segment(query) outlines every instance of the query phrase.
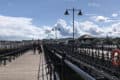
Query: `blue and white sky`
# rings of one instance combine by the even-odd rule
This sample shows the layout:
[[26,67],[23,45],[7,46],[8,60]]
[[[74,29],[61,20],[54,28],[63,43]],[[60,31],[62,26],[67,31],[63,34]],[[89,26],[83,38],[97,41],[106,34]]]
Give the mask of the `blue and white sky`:
[[[76,11],[75,16],[75,32],[76,37],[80,37],[78,36],[85,34],[90,34],[94,36],[98,36],[102,37],[107,35],[116,37],[120,37],[120,4],[119,6],[120,0],[0,0],[0,39],[3,40],[14,40],[31,39],[35,38],[36,39],[50,38],[54,38],[54,31],[51,31],[52,28],[57,27],[62,29],[59,31],[58,32],[58,36],[59,38],[66,37],[71,37],[72,35],[72,14],[70,11],[70,15],[66,16],[64,14],[65,10],[71,8],[81,9],[83,13],[83,15],[82,16],[78,16]],[[49,34],[49,38],[48,36]]]

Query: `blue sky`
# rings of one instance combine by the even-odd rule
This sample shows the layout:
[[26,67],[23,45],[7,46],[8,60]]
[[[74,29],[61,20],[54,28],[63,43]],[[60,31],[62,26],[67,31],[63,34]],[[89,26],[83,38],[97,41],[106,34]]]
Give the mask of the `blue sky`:
[[[0,0],[0,14],[3,15],[21,17],[28,17],[33,18],[33,22],[36,24],[41,25],[51,25],[55,23],[57,19],[58,20],[60,18],[68,20],[70,20],[68,19],[72,17],[66,17],[63,15],[66,8],[73,8],[73,7],[77,8],[82,9],[83,13],[84,13],[82,18],[88,19],[88,16],[84,15],[85,14],[94,14],[98,15],[111,16],[112,13],[117,12],[119,11],[120,7],[119,5],[120,1],[120,0]],[[81,17],[80,18],[81,20]]]
[[[83,15],[81,16],[74,15],[76,16],[75,19],[79,24],[79,26],[83,23],[88,21],[89,22],[93,23],[93,26],[98,26],[98,28],[102,27],[106,27],[106,28],[108,32],[112,31],[108,29],[108,26],[112,27],[114,24],[118,24],[119,22],[120,16],[120,4],[119,6],[120,0],[0,0],[0,15],[6,17],[17,18],[19,19],[20,17],[24,18],[31,19],[31,20],[32,21],[28,20],[32,26],[38,27],[44,29],[42,28],[49,29],[51,28],[49,27],[53,27],[59,23],[63,24],[61,23],[63,22],[67,24],[66,27],[71,26],[72,16],[73,15],[65,16],[64,14],[65,10],[69,8],[73,8],[81,9],[83,13]],[[46,28],[44,27],[47,26]],[[9,24],[8,26],[10,26]],[[60,33],[59,31],[58,33]],[[77,12],[76,13],[77,15]]]

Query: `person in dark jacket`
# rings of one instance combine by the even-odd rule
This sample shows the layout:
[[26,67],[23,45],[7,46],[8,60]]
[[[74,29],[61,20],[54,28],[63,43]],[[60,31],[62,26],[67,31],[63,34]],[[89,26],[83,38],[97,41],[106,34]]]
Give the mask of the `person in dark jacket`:
[[36,52],[36,43],[33,43],[33,54],[37,53]]
[[38,53],[40,54],[42,51],[41,45],[39,43],[38,48]]

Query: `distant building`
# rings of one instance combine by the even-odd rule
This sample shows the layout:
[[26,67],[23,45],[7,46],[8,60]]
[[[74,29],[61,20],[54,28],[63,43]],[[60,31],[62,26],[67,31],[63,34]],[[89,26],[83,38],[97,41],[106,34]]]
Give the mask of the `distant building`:
[[89,44],[93,42],[96,38],[90,35],[86,34],[84,35],[82,35],[82,36],[78,38],[79,43],[82,44]]

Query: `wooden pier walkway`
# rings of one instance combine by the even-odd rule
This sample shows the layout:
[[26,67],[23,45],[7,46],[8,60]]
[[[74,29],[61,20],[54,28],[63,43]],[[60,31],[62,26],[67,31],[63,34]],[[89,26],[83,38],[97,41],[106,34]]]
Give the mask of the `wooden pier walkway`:
[[1,65],[3,66],[0,66],[0,80],[48,80],[50,79],[46,79],[48,78],[45,76],[47,72],[46,73],[47,68],[46,70],[46,65],[44,59],[44,55],[43,53],[39,54],[38,53],[37,51],[36,54],[33,54],[33,51],[29,51],[27,52],[23,55],[19,57],[15,60],[10,63],[6,63],[8,64],[5,66]]

